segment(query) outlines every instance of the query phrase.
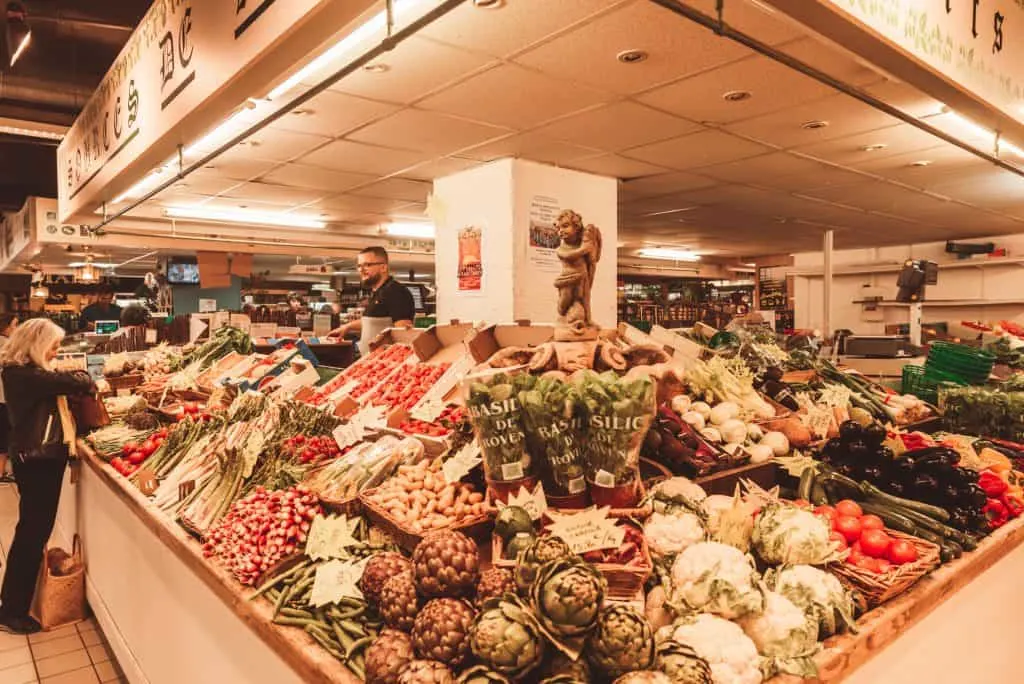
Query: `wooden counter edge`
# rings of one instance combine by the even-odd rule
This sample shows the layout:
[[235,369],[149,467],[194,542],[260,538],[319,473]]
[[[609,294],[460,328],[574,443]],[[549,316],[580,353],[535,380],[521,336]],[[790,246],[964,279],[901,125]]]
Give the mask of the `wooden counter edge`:
[[116,474],[110,466],[104,463],[86,443],[80,441],[78,446],[85,462],[101,479],[135,514],[144,524],[266,644],[288,663],[305,682],[361,684],[362,680],[324,650],[304,632],[295,628],[278,626],[271,622],[272,607],[265,600],[248,601],[249,590],[238,583],[229,572],[205,559],[198,542],[161,512],[126,479]]
[[903,594],[872,611],[858,621],[858,633],[834,637],[826,641],[823,649],[816,659],[820,676],[814,681],[788,675],[781,675],[769,680],[766,684],[807,684],[811,681],[821,684],[838,684],[899,638],[901,634],[924,618],[962,588],[975,579],[1024,542],[1024,518],[1020,518],[1000,528],[980,543],[978,549],[940,567],[919,581]]

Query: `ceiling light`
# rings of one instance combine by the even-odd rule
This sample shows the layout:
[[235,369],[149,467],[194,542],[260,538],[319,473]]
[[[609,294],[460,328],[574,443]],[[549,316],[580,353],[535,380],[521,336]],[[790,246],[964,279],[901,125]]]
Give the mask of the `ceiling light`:
[[749,91],[739,90],[734,91],[729,91],[723,94],[723,99],[730,102],[741,102],[749,99],[753,96]]
[[74,262],[70,262],[68,265],[69,268],[81,268],[87,266],[92,266],[99,269],[107,270],[115,268],[117,264],[104,262],[78,261]]
[[6,41],[9,59],[9,64],[12,68],[30,44],[32,32],[26,21],[27,13],[21,1],[13,1],[7,3],[6,14]]
[[64,133],[54,131],[0,124],[0,134],[60,141],[64,138]]
[[388,72],[390,69],[389,65],[382,63],[376,63],[374,64],[370,64],[363,67],[364,71],[371,73],[377,74],[384,73]]
[[40,286],[33,287],[31,291],[31,297],[34,298],[45,299],[49,297],[49,289],[43,285],[38,285]]
[[1000,138],[998,142],[1000,152],[1004,150],[1024,159],[1024,149],[1010,142]]
[[119,204],[128,199],[141,197],[154,189],[160,184],[173,176],[173,160],[168,160],[141,180],[114,198],[112,202],[115,204]]
[[434,239],[435,235],[435,226],[430,223],[392,223],[384,226],[384,230],[387,235],[394,237],[416,238],[423,239]]
[[505,0],[473,0],[473,4],[476,8],[485,9],[499,9],[505,5]]
[[877,143],[865,145],[860,148],[862,152],[873,152],[882,150],[887,148],[887,144],[883,143]]
[[995,139],[995,133],[975,122],[947,108],[944,110],[943,115],[947,121],[953,122],[956,127],[959,128],[961,133],[993,143]]
[[241,210],[219,210],[196,207],[169,207],[164,210],[165,217],[191,219],[202,221],[246,224],[315,229],[322,229],[326,227],[326,222],[283,213]]
[[255,100],[249,99],[238,110],[233,113],[221,124],[185,149],[183,154],[187,157],[196,157],[208,152],[225,143],[233,137],[252,125],[261,117],[257,112],[258,104]]
[[806,130],[816,130],[825,128],[829,126],[829,122],[822,120],[812,120],[802,124],[801,127]]
[[695,262],[701,259],[700,255],[691,250],[664,248],[642,248],[636,253],[640,256],[648,258],[665,260]]
[[908,166],[914,167],[921,168],[929,166],[933,163],[929,160],[916,160],[918,161],[911,162]]
[[[295,88],[301,82],[310,80],[333,65],[340,65],[341,60],[369,41],[372,37],[379,36],[382,40],[386,34],[388,22],[387,11],[381,11],[289,77],[283,82],[271,90],[266,99],[277,100]],[[406,16],[417,6],[424,4],[427,0],[397,0],[393,5],[393,15],[396,22]]]
[[642,215],[645,217],[650,217],[667,215],[686,212],[695,210],[699,207],[695,206],[689,206],[685,207],[667,210],[652,212]]
[[634,49],[619,52],[616,56],[617,61],[624,64],[634,64],[642,62],[649,58],[649,54],[644,50]]

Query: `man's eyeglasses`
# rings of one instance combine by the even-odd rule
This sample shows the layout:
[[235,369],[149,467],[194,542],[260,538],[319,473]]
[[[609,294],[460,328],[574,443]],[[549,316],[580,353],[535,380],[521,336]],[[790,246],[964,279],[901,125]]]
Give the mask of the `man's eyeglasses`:
[[356,268],[361,271],[370,269],[372,267],[376,266],[385,265],[385,262],[370,262],[368,263],[358,264]]

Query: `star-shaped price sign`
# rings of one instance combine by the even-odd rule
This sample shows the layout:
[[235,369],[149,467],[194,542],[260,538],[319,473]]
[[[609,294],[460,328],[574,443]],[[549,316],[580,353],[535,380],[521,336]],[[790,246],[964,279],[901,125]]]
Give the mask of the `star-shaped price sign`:
[[474,440],[466,445],[442,464],[442,471],[447,483],[451,484],[459,481],[468,474],[481,463],[480,450],[478,443]]
[[497,502],[497,508],[500,510],[508,506],[517,506],[526,510],[530,515],[533,520],[540,520],[548,510],[546,498],[542,483],[538,483],[532,493],[525,488],[521,486],[519,492],[509,496],[507,504],[501,502]]
[[624,539],[625,529],[617,524],[617,520],[606,517],[611,507],[589,509],[576,514],[558,514],[550,511],[547,515],[554,520],[549,527],[550,533],[563,539],[574,553],[581,554],[591,551],[619,547]]
[[351,415],[347,421],[336,428],[332,434],[340,449],[345,449],[357,443],[365,438],[370,430],[378,429],[385,424],[386,406],[366,406]]
[[362,576],[364,567],[370,558],[366,558],[358,561],[343,562],[336,560],[328,561],[317,568],[310,598],[310,605],[318,607],[334,603],[345,597],[363,599],[363,595],[358,586],[358,582]]
[[355,531],[359,523],[358,519],[349,520],[346,516],[336,516],[326,517],[322,515],[317,515],[312,522],[307,538],[306,553],[312,560],[321,560],[344,557],[346,553],[346,549],[358,543],[354,536]]

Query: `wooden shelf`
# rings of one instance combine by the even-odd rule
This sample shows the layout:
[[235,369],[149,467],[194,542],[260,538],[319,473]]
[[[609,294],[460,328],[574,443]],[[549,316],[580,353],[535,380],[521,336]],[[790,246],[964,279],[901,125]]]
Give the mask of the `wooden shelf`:
[[[978,299],[963,299],[959,300],[927,300],[922,303],[925,308],[958,307],[975,307],[998,306],[1024,305],[1024,299],[1000,299],[996,300]],[[855,300],[850,303],[865,305],[874,305],[889,308],[907,307],[912,304],[892,301]]]
[[[983,260],[979,259],[971,259],[943,262],[938,263],[939,271],[951,269],[970,268],[983,268],[1001,266],[1024,266],[1024,257],[1003,257]],[[904,261],[897,262],[885,262],[873,265],[858,265],[833,268],[833,276],[857,275],[887,273],[898,273],[903,267]],[[795,268],[788,273],[793,276],[814,277],[824,277],[824,268],[799,269]]]

